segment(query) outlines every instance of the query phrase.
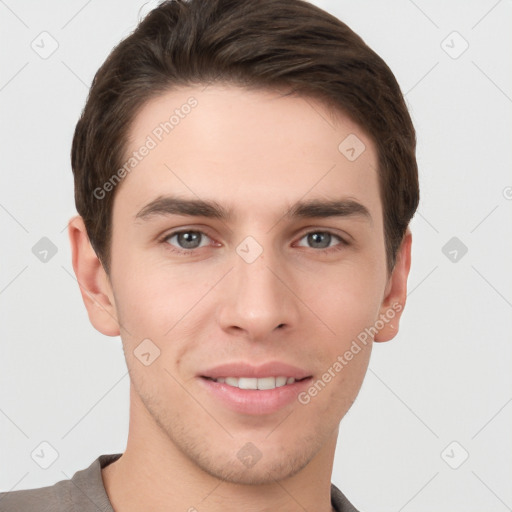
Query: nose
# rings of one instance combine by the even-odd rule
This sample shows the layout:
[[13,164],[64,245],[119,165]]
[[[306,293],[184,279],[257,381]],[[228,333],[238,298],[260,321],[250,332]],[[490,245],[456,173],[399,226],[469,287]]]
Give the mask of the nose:
[[218,321],[222,329],[231,333],[241,335],[252,341],[262,341],[270,339],[275,331],[288,330],[297,325],[299,314],[297,300],[293,292],[292,278],[276,258],[270,258],[269,251],[265,250],[256,260],[249,263],[236,254],[234,258],[234,266],[226,278],[220,291],[221,297],[217,310]]

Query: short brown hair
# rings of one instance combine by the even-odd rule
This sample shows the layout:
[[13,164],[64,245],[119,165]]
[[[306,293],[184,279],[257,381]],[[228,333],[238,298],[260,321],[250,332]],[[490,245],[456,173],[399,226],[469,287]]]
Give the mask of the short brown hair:
[[372,138],[378,151],[379,183],[383,210],[387,268],[391,273],[406,229],[418,206],[419,194],[415,131],[398,83],[387,65],[364,41],[339,19],[304,0],[169,0],[163,2],[142,20],[134,32],[115,47],[94,77],[87,101],[75,130],[71,154],[77,212],[83,217],[90,241],[105,269],[109,273],[114,191],[99,199],[94,191],[105,183],[122,164],[127,148],[127,134],[136,115],[148,100],[178,86],[223,82],[250,88],[271,89],[286,87],[295,94],[319,99],[330,109],[346,114]]

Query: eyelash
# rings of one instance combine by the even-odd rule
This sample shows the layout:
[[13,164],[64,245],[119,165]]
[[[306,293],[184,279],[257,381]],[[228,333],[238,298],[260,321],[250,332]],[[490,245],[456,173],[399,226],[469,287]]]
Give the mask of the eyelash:
[[[168,240],[173,237],[182,233],[197,233],[211,239],[207,234],[200,230],[188,229],[183,229],[168,233],[161,238],[159,242],[164,244],[166,249],[176,254],[181,254],[185,256],[192,256],[200,247],[192,249],[179,249],[169,244]],[[340,243],[334,246],[323,249],[311,249],[317,252],[330,253],[342,250],[346,247],[350,245],[347,241],[334,232],[327,230],[312,230],[303,234],[299,240],[301,240],[311,234],[328,234],[335,238],[339,239]]]

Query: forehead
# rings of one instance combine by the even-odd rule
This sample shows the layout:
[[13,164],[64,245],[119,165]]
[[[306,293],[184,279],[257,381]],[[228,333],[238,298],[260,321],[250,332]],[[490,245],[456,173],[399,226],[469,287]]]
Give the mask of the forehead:
[[215,85],[182,88],[167,92],[147,102],[134,119],[129,132],[127,150],[123,163],[126,173],[115,197],[114,215],[133,218],[144,205],[158,197],[169,194],[190,198],[214,200],[240,216],[257,210],[260,219],[272,220],[277,215],[282,215],[284,207],[302,199],[349,197],[365,204],[374,219],[381,217],[380,196],[378,187],[377,156],[373,142],[356,123],[338,113],[336,120],[323,104],[310,98],[283,95],[276,91],[242,89],[234,86]]

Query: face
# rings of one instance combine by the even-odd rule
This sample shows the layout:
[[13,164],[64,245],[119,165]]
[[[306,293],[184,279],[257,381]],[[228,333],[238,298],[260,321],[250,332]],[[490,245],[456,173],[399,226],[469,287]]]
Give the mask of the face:
[[[114,314],[117,318],[132,385],[132,391],[141,423],[153,424],[161,441],[169,443],[207,473],[237,483],[263,483],[291,476],[307,466],[336,438],[338,424],[355,400],[368,365],[372,344],[367,332],[391,306],[386,300],[391,285],[386,269],[382,206],[378,189],[377,156],[374,144],[357,125],[340,115],[335,123],[323,105],[310,99],[219,85],[175,90],[150,101],[136,116],[131,129],[127,159],[136,151],[143,155],[115,191],[110,286]],[[171,128],[164,124],[178,108]]]

